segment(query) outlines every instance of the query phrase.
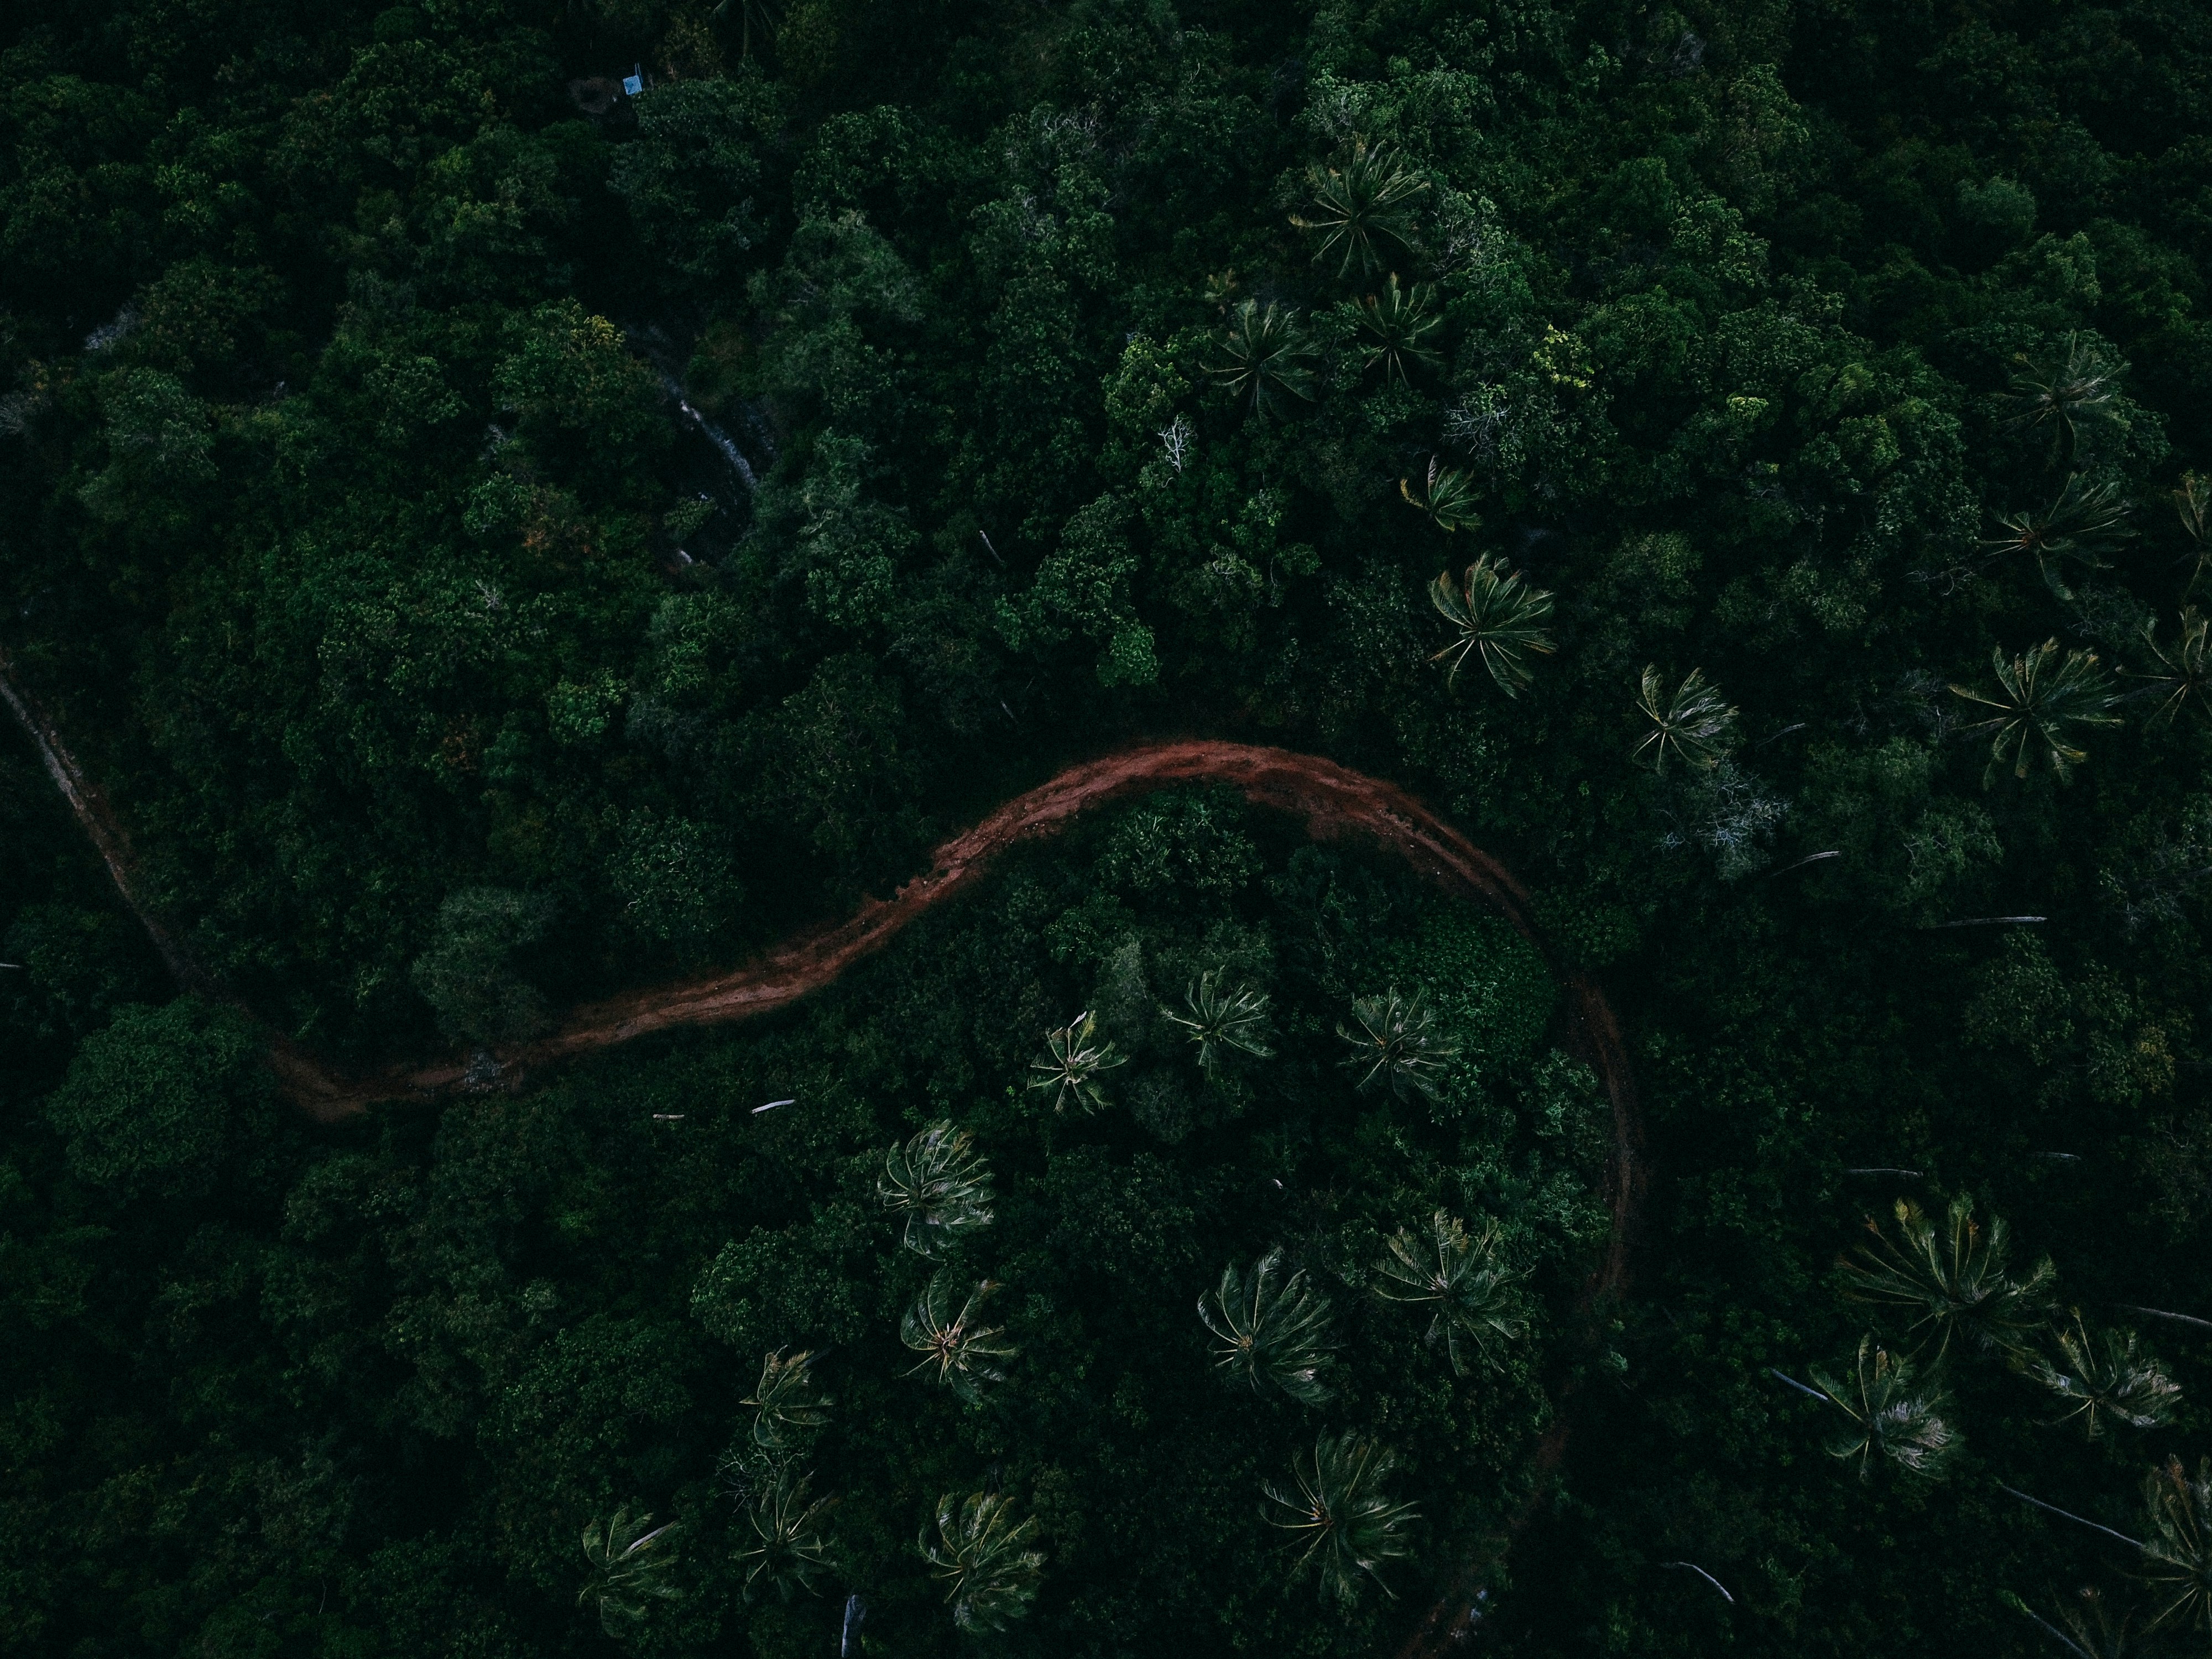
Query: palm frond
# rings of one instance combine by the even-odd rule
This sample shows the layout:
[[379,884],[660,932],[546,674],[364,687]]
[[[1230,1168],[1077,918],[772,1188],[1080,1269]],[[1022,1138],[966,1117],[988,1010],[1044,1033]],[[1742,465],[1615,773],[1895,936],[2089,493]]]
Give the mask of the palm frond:
[[993,1218],[991,1176],[987,1162],[975,1152],[972,1134],[956,1129],[949,1121],[928,1126],[886,1155],[884,1172],[877,1187],[884,1207],[906,1217],[902,1243],[921,1255],[932,1257],[954,1238],[989,1225]]
[[1647,665],[1642,675],[1637,706],[1652,724],[1632,752],[1632,760],[1664,775],[1669,757],[1685,764],[1708,770],[1717,765],[1737,720],[1737,709],[1725,703],[1717,689],[1707,684],[1700,670],[1693,668],[1670,696],[1656,665]]
[[965,1401],[980,1400],[983,1385],[1005,1380],[1005,1374],[994,1363],[1013,1356],[1018,1351],[1001,1328],[981,1323],[981,1306],[1000,1286],[988,1279],[976,1284],[955,1315],[951,1310],[951,1282],[947,1272],[938,1272],[902,1318],[901,1338],[905,1346],[923,1358],[906,1373],[927,1372]]
[[1431,1346],[1442,1340],[1455,1374],[1465,1375],[1469,1369],[1462,1347],[1470,1346],[1489,1362],[1492,1342],[1516,1342],[1528,1334],[1528,1322],[1518,1311],[1514,1286],[1524,1276],[1498,1260],[1498,1229],[1495,1220],[1487,1220],[1472,1237],[1460,1220],[1438,1208],[1420,1236],[1403,1228],[1386,1241],[1386,1254],[1377,1267],[1374,1291],[1385,1301],[1436,1304],[1426,1340]]
[[1328,1358],[1330,1313],[1328,1299],[1309,1287],[1303,1271],[1282,1277],[1282,1252],[1277,1249],[1262,1255],[1248,1274],[1232,1263],[1224,1268],[1218,1286],[1199,1297],[1198,1310],[1202,1321],[1217,1339],[1215,1364],[1226,1376],[1262,1393],[1270,1384],[1304,1405],[1319,1405],[1331,1394],[1319,1376]]
[[2116,484],[2091,485],[2077,473],[2069,477],[2058,495],[2045,508],[2022,510],[1997,518],[2003,533],[1985,539],[1983,544],[1996,556],[2018,555],[2034,557],[2045,582],[2056,597],[2070,604],[2074,596],[2063,580],[2064,567],[2070,563],[2089,571],[2110,568],[2104,556],[2123,545],[2133,533],[2127,521],[2132,508]]
[[2035,757],[2044,758],[2060,783],[2069,782],[2072,769],[2087,758],[2085,751],[2070,741],[2077,728],[2118,726],[2121,720],[2108,712],[2117,700],[2094,653],[2069,650],[2055,670],[2051,665],[2061,648],[2054,638],[2008,660],[2001,649],[1993,652],[1992,663],[1998,689],[1993,696],[1954,684],[1954,695],[1998,711],[1994,716],[1971,725],[1967,730],[1992,732],[1991,759],[1983,782],[1987,788],[2009,755],[2015,779],[2027,779]]
[[1098,1079],[1103,1073],[1127,1062],[1110,1041],[1097,1040],[1096,1014],[1086,1011],[1067,1025],[1046,1035],[1044,1053],[1031,1064],[1029,1086],[1033,1090],[1053,1090],[1054,1112],[1065,1112],[1071,1105],[1085,1113],[1093,1112],[1110,1103]]
[[2212,1458],[2202,1459],[2195,1478],[2189,1477],[2179,1458],[2170,1455],[2165,1465],[2146,1478],[2144,1492],[2154,1536],[2144,1545],[2145,1577],[2164,1602],[2151,1621],[2150,1629],[2176,1623],[2212,1634]]
[[1938,1473],[1961,1442],[1943,1416],[1948,1404],[1940,1385],[1932,1380],[1917,1382],[1911,1361],[1877,1346],[1870,1334],[1861,1340],[1854,1374],[1840,1385],[1819,1367],[1809,1368],[1814,1384],[1850,1420],[1850,1428],[1832,1438],[1828,1448],[1832,1456],[1856,1462],[1861,1481],[1869,1480],[1876,1460],[1885,1458],[1912,1474],[1931,1475]]
[[1232,1050],[1263,1059],[1273,1054],[1265,1042],[1268,996],[1244,985],[1231,991],[1220,982],[1220,970],[1209,970],[1191,984],[1186,994],[1187,1015],[1162,1007],[1163,1017],[1182,1030],[1197,1048],[1198,1065],[1210,1075],[1217,1071]]
[[1454,625],[1457,636],[1430,658],[1431,662],[1449,658],[1448,685],[1455,684],[1456,675],[1470,653],[1477,653],[1496,684],[1509,696],[1515,696],[1534,679],[1523,653],[1550,655],[1555,646],[1541,625],[1553,610],[1553,594],[1528,586],[1521,573],[1509,571],[1502,560],[1482,556],[1456,580],[1448,569],[1435,579],[1430,590],[1433,607]]
[[1347,1608],[1356,1601],[1364,1578],[1381,1583],[1381,1565],[1409,1553],[1408,1531],[1419,1515],[1409,1504],[1392,1504],[1381,1489],[1395,1461],[1391,1453],[1356,1432],[1336,1437],[1318,1435],[1311,1454],[1293,1459],[1291,1486],[1263,1486],[1272,1522],[1292,1534],[1295,1571],[1317,1565],[1322,1597]]
[[1036,1592],[1045,1559],[1042,1553],[1027,1547],[1038,1525],[1034,1516],[1016,1522],[1011,1500],[994,1493],[976,1492],[960,1499],[949,1492],[941,1498],[935,1510],[936,1541],[931,1540],[927,1522],[917,1547],[932,1566],[933,1577],[947,1583],[956,1626],[967,1632],[997,1630],[1025,1612]]
[[1865,1223],[1871,1240],[1838,1264],[1847,1296],[1912,1313],[1908,1329],[1930,1326],[1938,1339],[1938,1359],[1960,1331],[1979,1347],[2020,1352],[2038,1327],[2055,1273],[2047,1256],[2018,1279],[2008,1272],[2009,1236],[2004,1219],[1993,1216],[1985,1227],[1974,1219],[1971,1197],[1961,1194],[1952,1200],[1940,1227],[1911,1200],[1899,1199],[1894,1206],[1895,1237],[1871,1218]]
[[2191,605],[2180,612],[2179,636],[2170,648],[2157,641],[2154,621],[2145,621],[2142,631],[2144,647],[2164,672],[2136,673],[2123,670],[2126,677],[2148,680],[2160,687],[2165,695],[2147,723],[2172,723],[2184,711],[2193,708],[2199,714],[2212,714],[2212,624]]

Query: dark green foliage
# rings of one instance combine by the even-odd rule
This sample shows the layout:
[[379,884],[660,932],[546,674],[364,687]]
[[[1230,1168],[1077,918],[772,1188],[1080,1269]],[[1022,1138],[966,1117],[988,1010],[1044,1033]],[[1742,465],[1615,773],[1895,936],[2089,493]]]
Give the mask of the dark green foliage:
[[434,943],[410,969],[412,985],[436,1012],[440,1029],[450,1038],[479,1043],[509,1042],[537,1034],[547,1020],[544,996],[514,969],[514,953],[542,941],[553,917],[553,902],[543,896],[479,886],[449,896],[441,908]]

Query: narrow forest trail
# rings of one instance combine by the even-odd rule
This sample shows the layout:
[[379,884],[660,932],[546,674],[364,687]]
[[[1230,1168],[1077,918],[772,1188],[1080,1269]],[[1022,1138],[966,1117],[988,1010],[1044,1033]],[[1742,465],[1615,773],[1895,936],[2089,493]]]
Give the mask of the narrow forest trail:
[[[1648,1178],[1642,1118],[1621,1030],[1603,994],[1589,976],[1565,969],[1537,927],[1528,893],[1505,867],[1407,792],[1321,757],[1225,741],[1191,739],[1144,743],[1068,768],[934,849],[927,868],[886,900],[870,900],[846,921],[804,933],[744,966],[700,978],[642,988],[575,1008],[550,1036],[495,1054],[496,1068],[464,1059],[386,1069],[364,1078],[341,1077],[295,1042],[272,1037],[271,1064],[287,1093],[316,1121],[337,1122],[385,1101],[424,1101],[490,1087],[513,1087],[543,1067],[659,1031],[739,1021],[787,1006],[835,981],[854,963],[883,948],[923,913],[977,884],[1000,854],[1018,843],[1048,838],[1097,807],[1182,783],[1228,785],[1254,804],[1297,817],[1317,842],[1362,836],[1396,852],[1437,887],[1488,903],[1544,954],[1565,995],[1565,1047],[1591,1066],[1608,1096],[1613,1131],[1605,1186],[1612,1223],[1607,1251],[1583,1289],[1585,1315],[1621,1296]],[[51,721],[20,686],[0,653],[0,690],[130,906],[184,988],[208,994],[211,984],[134,893],[128,838],[103,794],[88,781]],[[1501,1549],[1540,1507],[1548,1478],[1564,1455],[1570,1421],[1562,1409],[1530,1460],[1531,1492],[1494,1549],[1472,1559],[1411,1634],[1398,1659],[1424,1659],[1451,1650],[1472,1635]]]

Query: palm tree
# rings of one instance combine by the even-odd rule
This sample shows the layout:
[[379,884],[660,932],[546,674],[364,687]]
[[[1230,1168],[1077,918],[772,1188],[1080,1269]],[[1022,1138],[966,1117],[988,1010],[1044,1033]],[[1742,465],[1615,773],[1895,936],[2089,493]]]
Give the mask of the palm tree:
[[2038,1354],[2026,1364],[2027,1374],[2070,1407],[2058,1421],[2084,1417],[2089,1438],[2100,1437],[2105,1416],[2140,1430],[2168,1423],[2181,1391],[2148,1352],[2139,1350],[2136,1333],[2107,1327],[2093,1338],[2075,1309],[2071,1330],[2062,1327],[2054,1333],[2059,1364]]
[[1197,1308],[1203,1322],[1219,1341],[1214,1351],[1217,1366],[1233,1381],[1242,1380],[1257,1393],[1272,1384],[1303,1405],[1320,1405],[1330,1395],[1319,1374],[1328,1359],[1330,1310],[1328,1299],[1309,1287],[1302,1270],[1281,1279],[1282,1253],[1279,1248],[1262,1255],[1248,1275],[1232,1263],[1224,1268],[1218,1286],[1200,1297]]
[[965,1632],[997,1630],[1023,1613],[1034,1596],[1045,1559],[1041,1552],[1026,1547],[1038,1525],[1033,1516],[1015,1522],[1011,1501],[995,1493],[976,1492],[957,1500],[951,1492],[941,1497],[934,1515],[939,1541],[932,1544],[926,1522],[917,1547],[933,1567],[933,1577],[948,1582],[955,1625]]
[[1264,307],[1249,298],[1232,310],[1222,343],[1226,361],[1209,368],[1251,411],[1283,415],[1288,398],[1313,401],[1313,348],[1297,325],[1295,313],[1270,301]]
[[1396,272],[1392,272],[1382,295],[1370,295],[1361,301],[1359,327],[1368,339],[1363,345],[1363,369],[1382,366],[1385,385],[1409,386],[1411,365],[1434,368],[1440,360],[1438,353],[1425,341],[1441,325],[1441,319],[1429,313],[1433,290],[1429,283],[1415,283],[1410,290],[1401,290]]
[[1401,1100],[1416,1092],[1434,1099],[1440,1087],[1444,1066],[1459,1053],[1456,1040],[1437,1028],[1434,1011],[1427,1005],[1425,991],[1417,991],[1411,999],[1403,999],[1394,986],[1382,997],[1355,998],[1352,1012],[1360,1029],[1357,1035],[1340,1024],[1336,1034],[1358,1051],[1346,1060],[1346,1066],[1364,1068],[1355,1086],[1364,1094],[1386,1084]]
[[2191,594],[2209,564],[2212,564],[2212,489],[2197,472],[2185,472],[2178,487],[2170,493],[2184,532],[2191,543],[2195,562],[2183,597]]
[[1386,1255],[1378,1265],[1374,1290],[1381,1298],[1399,1303],[1437,1304],[1425,1340],[1432,1346],[1442,1338],[1455,1374],[1465,1376],[1468,1368],[1461,1351],[1463,1338],[1488,1362],[1492,1340],[1516,1341],[1528,1334],[1528,1322],[1515,1311],[1514,1285],[1525,1275],[1498,1262],[1498,1227],[1489,1219],[1472,1238],[1458,1218],[1438,1208],[1420,1238],[1403,1228],[1386,1241]]
[[2069,337],[2065,360],[2054,366],[2041,365],[2023,354],[2016,355],[2006,424],[2016,429],[2048,432],[2051,460],[2057,462],[2063,448],[2069,463],[2077,455],[2082,428],[2112,424],[2116,420],[2114,378],[2111,363],[2094,343],[2085,343],[2078,334]]
[[1646,732],[1632,752],[1632,759],[1663,775],[1670,756],[1688,765],[1708,770],[1718,764],[1725,742],[1737,722],[1737,709],[1725,704],[1717,689],[1707,684],[1700,670],[1693,668],[1670,696],[1665,694],[1663,682],[1656,665],[1647,665],[1642,675],[1638,707],[1652,723],[1652,729]]
[[746,1568],[745,1593],[749,1599],[763,1579],[787,1600],[795,1590],[812,1591],[814,1574],[830,1565],[830,1552],[822,1529],[837,1498],[810,1498],[811,1475],[787,1464],[757,1494],[747,1510],[756,1540],[735,1552],[738,1561]]
[[1887,1457],[1911,1474],[1936,1474],[1960,1443],[1960,1437],[1943,1419],[1947,1401],[1939,1384],[1932,1380],[1915,1387],[1911,1361],[1878,1347],[1870,1335],[1862,1338],[1852,1384],[1840,1387],[1820,1368],[1810,1368],[1811,1377],[1825,1396],[1850,1419],[1852,1428],[1832,1439],[1828,1450],[1838,1459],[1857,1459],[1859,1479],[1868,1480],[1876,1456]]
[[1198,1050],[1198,1065],[1212,1076],[1234,1049],[1262,1060],[1273,1056],[1264,1040],[1268,999],[1265,994],[1241,985],[1232,993],[1219,983],[1219,970],[1206,972],[1186,990],[1187,1016],[1163,1007],[1160,1012],[1168,1021],[1183,1029]]
[[1466,568],[1463,578],[1455,581],[1449,570],[1440,574],[1430,586],[1432,605],[1456,629],[1458,636],[1430,658],[1431,662],[1450,658],[1447,686],[1455,684],[1456,674],[1470,652],[1477,653],[1499,690],[1513,697],[1534,678],[1522,653],[1549,655],[1555,647],[1541,624],[1552,611],[1553,594],[1528,586],[1522,573],[1510,572],[1503,560],[1484,556]]
[[2041,755],[2062,785],[2070,781],[2071,769],[2086,759],[2086,752],[2069,740],[2075,727],[2118,726],[2121,720],[2107,712],[2116,701],[2094,653],[2069,650],[2056,672],[2047,672],[2060,649],[2054,638],[2007,662],[2001,648],[1991,656],[1999,690],[1993,697],[1954,684],[1953,693],[1999,712],[1966,729],[1993,732],[1990,761],[1983,784],[1988,788],[2009,751],[2015,779],[2027,779],[2033,756]]
[[957,1397],[972,1403],[981,1398],[982,1384],[1004,1381],[1006,1375],[991,1363],[1013,1356],[1018,1350],[1006,1338],[1003,1329],[978,1323],[982,1304],[1000,1286],[988,1279],[976,1284],[955,1316],[948,1314],[951,1285],[947,1273],[940,1270],[907,1310],[902,1320],[901,1336],[906,1346],[924,1356],[907,1374],[934,1369],[934,1379],[950,1387]]
[[2063,580],[2063,568],[2069,562],[2091,571],[2109,568],[2103,556],[2122,545],[2133,533],[2125,521],[2131,508],[2115,484],[2088,485],[2081,474],[2074,474],[2049,507],[2039,511],[2031,509],[1998,517],[2005,533],[1984,539],[1984,544],[1995,555],[2018,554],[2034,557],[2047,586],[2061,601],[2070,603],[2074,596]]
[[1389,247],[1410,252],[1414,236],[1411,205],[1429,190],[1428,182],[1410,171],[1384,144],[1370,148],[1364,138],[1355,140],[1352,154],[1341,166],[1309,171],[1315,198],[1311,216],[1292,216],[1291,223],[1301,230],[1322,234],[1313,260],[1318,264],[1333,253],[1340,255],[1336,276],[1341,281],[1357,264],[1363,275],[1385,266]]
[[757,1410],[751,1437],[757,1445],[771,1453],[786,1452],[827,1424],[832,1399],[822,1391],[811,1375],[816,1356],[809,1350],[788,1357],[780,1349],[764,1355],[762,1374],[754,1395],[739,1402]]
[[1310,1561],[1319,1565],[1321,1595],[1348,1609],[1358,1598],[1364,1574],[1381,1584],[1380,1565],[1408,1553],[1406,1534],[1418,1516],[1410,1504],[1392,1504],[1382,1492],[1382,1481],[1395,1464],[1392,1453],[1354,1432],[1335,1437],[1318,1435],[1310,1456],[1292,1460],[1293,1494],[1269,1484],[1263,1486],[1273,1523],[1291,1532],[1297,1547],[1292,1571],[1301,1571]]
[[974,1149],[973,1136],[942,1121],[929,1126],[888,1153],[878,1190],[884,1207],[906,1215],[902,1243],[920,1254],[932,1257],[949,1240],[988,1225],[993,1220],[991,1177],[987,1162]]
[[2033,1620],[2079,1659],[2134,1659],[2144,1650],[2142,1642],[2130,1638],[2130,1614],[2124,1613],[2115,1626],[2100,1591],[2087,1585],[2078,1591],[2079,1607],[2060,1604],[2057,1609],[2064,1630],[2045,1620],[2019,1596],[2002,1591],[1999,1599]]
[[1054,1110],[1062,1113],[1072,1104],[1084,1112],[1093,1112],[1110,1103],[1097,1079],[1101,1073],[1127,1063],[1110,1041],[1096,1040],[1096,1014],[1087,1012],[1079,1015],[1069,1025],[1047,1034],[1045,1051],[1031,1066],[1030,1089],[1054,1091]]
[[1439,528],[1450,534],[1463,527],[1478,528],[1482,521],[1473,507],[1478,492],[1473,478],[1462,470],[1443,468],[1433,455],[1428,466],[1425,492],[1419,498],[1411,491],[1408,480],[1401,477],[1400,483],[1401,496],[1410,505],[1426,514]]
[[2002,1218],[1992,1217],[1985,1229],[1973,1219],[1971,1197],[1962,1194],[1950,1200],[1945,1226],[1940,1229],[1913,1200],[1900,1198],[1894,1206],[1898,1237],[1893,1240],[1872,1217],[1865,1223],[1873,1242],[1838,1263],[1848,1293],[1855,1299],[1905,1308],[1916,1313],[1908,1328],[1932,1326],[1939,1336],[1937,1359],[1946,1352],[1955,1331],[1962,1330],[1981,1348],[2019,1352],[2037,1325],[2055,1273],[2047,1256],[2021,1279],[2008,1273],[2008,1230]]
[[2146,1478],[2144,1491],[2154,1537],[2142,1547],[2148,1567],[2144,1576],[2167,1600],[2151,1622],[2151,1629],[2175,1621],[2212,1632],[2212,1457],[2202,1460],[2196,1478],[2189,1478],[2179,1458],[2170,1455],[2164,1467]]
[[613,1637],[623,1636],[644,1620],[653,1601],[676,1599],[680,1593],[665,1581],[675,1558],[672,1542],[680,1523],[672,1522],[653,1528],[651,1514],[633,1518],[626,1505],[603,1526],[595,1520],[582,1530],[582,1552],[592,1572],[578,1595],[577,1606],[596,1601],[604,1632]]
[[2212,714],[2212,648],[2208,648],[2208,635],[2212,628],[2194,605],[2185,607],[2179,615],[2179,636],[2170,651],[2156,641],[2154,621],[2146,621],[2142,630],[2144,647],[2165,671],[2161,673],[2129,673],[2129,677],[2152,681],[2165,691],[2160,708],[2149,717],[2150,721],[2170,723],[2185,709],[2193,706],[2200,714]]

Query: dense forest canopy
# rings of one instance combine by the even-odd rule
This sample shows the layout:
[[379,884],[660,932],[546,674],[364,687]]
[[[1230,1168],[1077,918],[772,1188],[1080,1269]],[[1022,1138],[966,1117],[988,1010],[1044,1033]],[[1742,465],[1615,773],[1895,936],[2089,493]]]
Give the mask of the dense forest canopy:
[[[1514,1653],[2108,1650],[2102,1620],[2190,1652],[2212,1640],[2212,1122],[2206,1072],[2212,524],[2212,13],[2191,4],[1610,3],[514,0],[53,0],[0,22],[0,647],[11,692],[50,718],[128,835],[131,896],[204,978],[181,996],[23,739],[0,753],[0,1293],[8,1299],[0,1644],[27,1653],[504,1654],[1384,1651],[1484,1559],[1477,1642]],[[736,963],[921,872],[934,842],[1073,760],[1178,733],[1315,752],[1416,791],[1516,871],[1550,953],[1400,866],[1199,788],[1114,810],[1006,868],[821,998],[753,1027],[646,1043],[556,1076],[497,1072],[573,1002]],[[1626,1296],[1585,1294],[1606,1231],[1598,1097],[1559,1013],[1553,975],[1595,975],[1623,1016],[1655,1164]],[[481,1055],[495,1089],[311,1128],[263,1064],[272,1039],[359,1070],[435,1051]]]

